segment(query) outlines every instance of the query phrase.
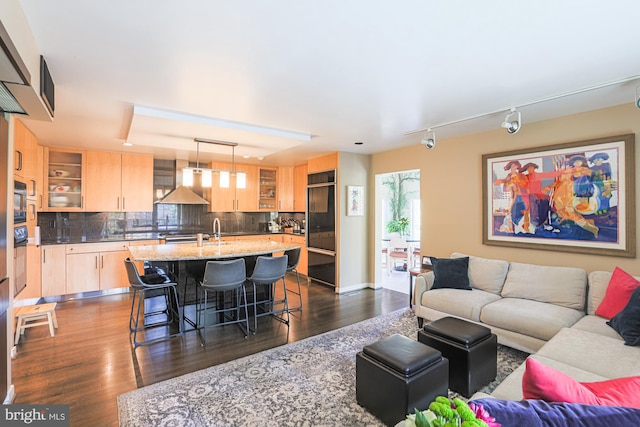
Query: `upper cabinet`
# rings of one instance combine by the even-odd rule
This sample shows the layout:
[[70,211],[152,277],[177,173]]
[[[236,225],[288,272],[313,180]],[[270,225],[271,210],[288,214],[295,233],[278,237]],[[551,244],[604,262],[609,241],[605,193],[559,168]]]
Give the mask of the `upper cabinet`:
[[27,186],[27,198],[34,200],[37,198],[39,189],[37,183],[37,159],[38,145],[36,137],[26,127],[21,121],[16,119],[14,122],[14,177],[19,180],[24,182]]
[[208,206],[208,212],[229,212],[240,211],[247,212],[258,211],[258,183],[259,171],[257,166],[236,164],[235,167],[235,174],[231,174],[232,164],[217,162],[212,162],[209,167],[220,172],[214,174],[211,188],[207,193],[206,199],[211,203]]
[[308,173],[313,173],[326,171],[338,168],[338,153],[336,152],[328,155],[308,160]]
[[153,210],[153,157],[149,155],[124,154],[111,152],[87,151],[87,165],[86,202],[85,211],[96,212],[149,212]]
[[299,165],[294,168],[294,191],[293,189],[294,197],[294,212],[306,212],[307,184],[307,165],[305,164],[303,165]]
[[278,211],[290,212],[294,212],[294,167],[278,167],[277,185],[278,207]]
[[84,208],[84,197],[86,174],[85,160],[86,154],[84,150],[67,149],[48,147],[44,147],[44,183],[46,198],[44,209],[50,211],[82,211]]
[[278,202],[279,198],[278,185],[278,174],[276,169],[263,168],[259,168],[259,210],[266,211],[275,211],[279,210]]

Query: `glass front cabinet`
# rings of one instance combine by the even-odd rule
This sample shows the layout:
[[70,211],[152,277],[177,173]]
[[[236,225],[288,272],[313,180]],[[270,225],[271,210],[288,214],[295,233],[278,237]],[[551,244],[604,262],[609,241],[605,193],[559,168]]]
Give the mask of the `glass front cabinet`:
[[82,150],[62,149],[45,147],[44,154],[44,191],[46,195],[44,210],[49,211],[62,211],[66,212],[83,210],[84,199],[85,165],[85,152]]

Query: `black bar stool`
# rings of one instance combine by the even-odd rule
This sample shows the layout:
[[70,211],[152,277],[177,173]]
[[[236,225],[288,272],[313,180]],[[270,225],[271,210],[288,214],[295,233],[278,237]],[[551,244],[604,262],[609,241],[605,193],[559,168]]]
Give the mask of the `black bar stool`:
[[[252,275],[248,279],[253,285],[254,335],[257,330],[257,318],[262,316],[269,315],[273,316],[275,319],[288,325],[290,320],[287,296],[286,282],[284,278],[287,270],[288,260],[288,256],[284,255],[279,257],[258,256]],[[279,280],[282,280],[284,297],[279,300],[275,300],[276,289],[276,285]],[[266,292],[262,295],[258,295],[258,286],[262,286]],[[275,307],[281,304],[282,308]],[[260,308],[262,312],[257,312]]]

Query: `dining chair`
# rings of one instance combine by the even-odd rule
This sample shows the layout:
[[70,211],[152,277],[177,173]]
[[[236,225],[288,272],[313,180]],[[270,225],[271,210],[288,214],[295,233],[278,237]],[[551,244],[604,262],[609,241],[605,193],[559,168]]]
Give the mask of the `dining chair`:
[[[247,279],[253,286],[254,335],[257,330],[257,318],[268,315],[272,316],[277,320],[288,325],[290,321],[285,276],[288,264],[288,256],[284,255],[277,257],[259,256],[256,261],[256,264],[251,276]],[[276,284],[282,279],[283,287],[283,295],[282,299],[276,300]],[[263,293],[259,295],[258,287],[262,288]]]
[[409,252],[409,246],[405,239],[398,237],[392,237],[390,240],[387,251],[387,273],[390,274],[392,270],[394,270],[398,261],[400,261],[409,266],[410,253]]
[[295,272],[297,281],[297,292],[291,289],[288,291],[299,296],[299,305],[293,308],[289,307],[289,312],[296,311],[301,311],[303,306],[303,300],[302,302],[300,279],[299,274],[297,269],[300,259],[301,249],[300,247],[288,250],[284,253],[288,259],[286,272]]
[[[133,290],[129,327],[130,331],[133,335],[134,348],[143,345],[150,344],[183,335],[184,331],[183,323],[179,311],[178,298],[176,289],[177,285],[168,275],[156,273],[140,275],[134,262],[127,257],[124,261],[130,286]],[[143,331],[146,339],[149,329],[165,326],[169,329],[165,335],[138,341],[138,333]],[[146,300],[150,301],[159,296],[163,297],[165,303],[159,309],[155,309],[156,301],[148,303],[149,311],[146,310]],[[179,332],[171,333],[171,325],[177,321]]]
[[[206,328],[233,324],[237,324],[247,339],[249,328],[249,318],[247,306],[248,305],[246,291],[244,286],[246,279],[245,261],[242,257],[234,260],[214,261],[207,261],[204,272],[204,276],[200,284],[203,291],[198,303],[197,315],[198,331],[202,346],[206,348]],[[217,316],[213,322],[209,323],[209,315]],[[213,301],[209,301],[209,294],[213,295]],[[244,317],[241,316],[241,308],[244,308]],[[227,299],[227,295],[231,296]]]

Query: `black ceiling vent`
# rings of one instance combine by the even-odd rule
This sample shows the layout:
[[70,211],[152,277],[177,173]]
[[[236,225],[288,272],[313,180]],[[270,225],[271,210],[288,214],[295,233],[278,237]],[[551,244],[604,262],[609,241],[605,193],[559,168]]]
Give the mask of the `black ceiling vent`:
[[52,79],[46,62],[42,55],[40,58],[40,73],[41,77],[40,82],[40,94],[52,117],[54,116],[55,104],[55,95],[54,84]]

